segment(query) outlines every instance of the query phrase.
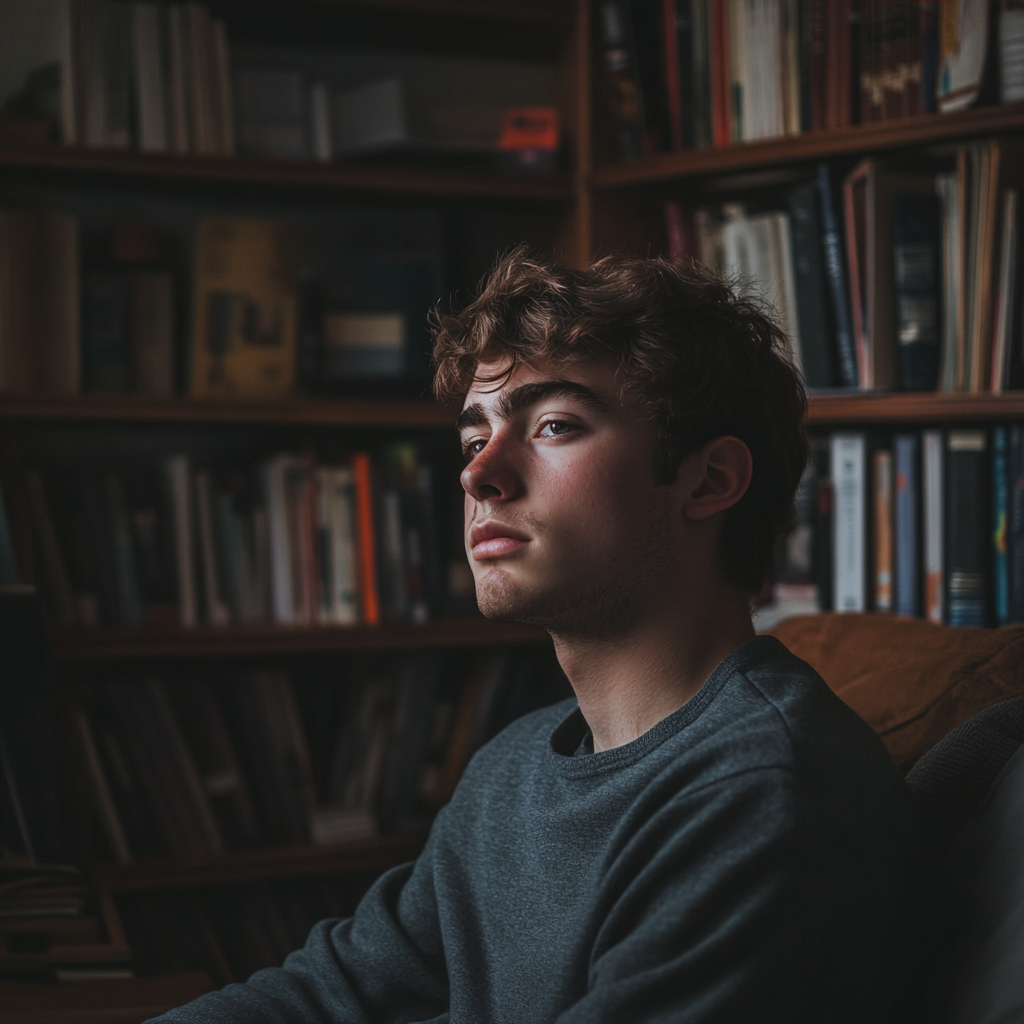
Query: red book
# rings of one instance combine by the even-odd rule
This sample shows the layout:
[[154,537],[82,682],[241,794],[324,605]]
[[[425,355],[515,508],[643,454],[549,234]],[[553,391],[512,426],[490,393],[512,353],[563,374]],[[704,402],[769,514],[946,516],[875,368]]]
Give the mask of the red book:
[[351,457],[355,492],[356,518],[359,548],[359,564],[363,622],[368,625],[379,625],[381,620],[377,574],[376,546],[371,463],[367,453],[357,453]]
[[676,151],[683,149],[682,110],[679,53],[676,11],[676,0],[662,0],[665,77],[671,148]]
[[732,139],[728,21],[728,0],[711,0],[710,34],[711,38],[710,52],[711,74],[711,98],[713,129],[713,145],[718,146],[729,145]]

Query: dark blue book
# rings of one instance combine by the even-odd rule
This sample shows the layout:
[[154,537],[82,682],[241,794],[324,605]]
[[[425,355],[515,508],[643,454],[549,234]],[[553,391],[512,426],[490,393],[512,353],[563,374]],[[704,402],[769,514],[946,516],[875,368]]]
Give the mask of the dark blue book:
[[941,209],[938,196],[933,194],[899,194],[893,198],[893,236],[894,298],[901,387],[909,391],[933,391],[937,388],[940,358],[939,324],[941,245],[940,239]]
[[949,429],[947,436],[946,506],[947,570],[946,576],[948,621],[953,626],[986,626],[988,621],[990,545],[988,438],[984,429]]
[[825,267],[834,320],[839,384],[844,387],[856,388],[859,383],[856,354],[849,303],[843,241],[835,206],[833,189],[828,165],[824,161],[818,165],[817,180],[821,202],[822,234]]
[[834,387],[837,383],[834,330],[827,298],[828,288],[822,250],[822,224],[819,209],[819,190],[813,181],[792,188],[787,197],[792,235],[792,245],[801,363],[807,388],[820,389]]
[[128,308],[128,279],[126,274],[114,271],[95,271],[85,275],[82,299],[82,383],[84,392],[106,392],[123,393],[128,391],[130,380],[130,330]]
[[899,434],[893,438],[893,453],[895,476],[894,512],[895,566],[895,610],[898,615],[921,616],[920,500],[919,439],[918,434]]
[[1008,513],[1008,439],[1006,426],[996,426],[992,433],[992,593],[994,615],[997,625],[1006,625],[1010,620],[1010,586],[1007,541]]
[[1007,491],[1008,509],[1008,533],[1007,542],[1009,597],[1009,622],[1024,622],[1024,424],[1014,423],[1009,426]]

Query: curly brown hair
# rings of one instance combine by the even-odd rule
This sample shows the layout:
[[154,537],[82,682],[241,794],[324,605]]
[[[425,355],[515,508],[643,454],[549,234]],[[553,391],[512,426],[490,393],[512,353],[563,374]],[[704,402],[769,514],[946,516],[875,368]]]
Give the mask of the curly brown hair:
[[702,263],[609,255],[580,270],[532,258],[524,245],[502,256],[484,282],[479,296],[459,312],[433,314],[435,393],[442,401],[462,400],[472,384],[480,361],[508,360],[508,374],[518,365],[549,361],[565,364],[595,358],[611,363],[621,386],[621,397],[652,419],[658,430],[657,483],[673,482],[683,458],[717,436],[732,435],[744,441],[753,455],[753,478],[744,497],[724,514],[721,557],[727,577],[753,594],[760,590],[770,567],[776,540],[793,525],[795,493],[810,453],[804,425],[807,405],[803,383],[789,356],[785,337],[768,310],[754,299],[739,296]]

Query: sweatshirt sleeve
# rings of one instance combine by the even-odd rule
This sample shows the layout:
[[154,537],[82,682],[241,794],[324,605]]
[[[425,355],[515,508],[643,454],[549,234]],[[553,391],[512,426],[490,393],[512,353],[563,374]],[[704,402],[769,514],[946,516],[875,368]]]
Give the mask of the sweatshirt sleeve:
[[415,863],[399,866],[382,875],[362,899],[353,917],[343,920],[324,920],[313,928],[304,947],[288,956],[282,967],[258,971],[243,984],[233,984],[152,1020],[149,1024],[311,1024],[328,1021],[344,1024],[447,1020],[448,984],[441,941],[432,871],[432,840]]
[[[828,812],[804,814],[786,768],[757,768],[733,775],[661,805],[633,832],[629,843],[610,860],[601,890],[601,923],[590,959],[586,993],[557,1017],[557,1024],[666,1024],[750,1021],[831,1022],[878,1021],[880,981],[872,975],[874,937],[863,909],[875,898],[868,876],[845,850]],[[835,992],[842,993],[842,1002],[831,1003]]]

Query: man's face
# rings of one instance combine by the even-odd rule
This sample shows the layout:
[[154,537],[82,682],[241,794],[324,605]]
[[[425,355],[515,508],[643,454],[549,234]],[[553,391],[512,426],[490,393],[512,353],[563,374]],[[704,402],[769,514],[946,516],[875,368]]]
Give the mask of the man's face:
[[459,419],[460,436],[467,464],[461,478],[465,492],[465,541],[481,611],[490,618],[536,623],[557,633],[608,636],[630,625],[659,594],[658,581],[672,570],[680,534],[678,516],[673,511],[673,488],[655,485],[655,432],[651,423],[620,401],[612,370],[601,363],[522,366],[500,387],[486,381],[507,364],[482,362]]

